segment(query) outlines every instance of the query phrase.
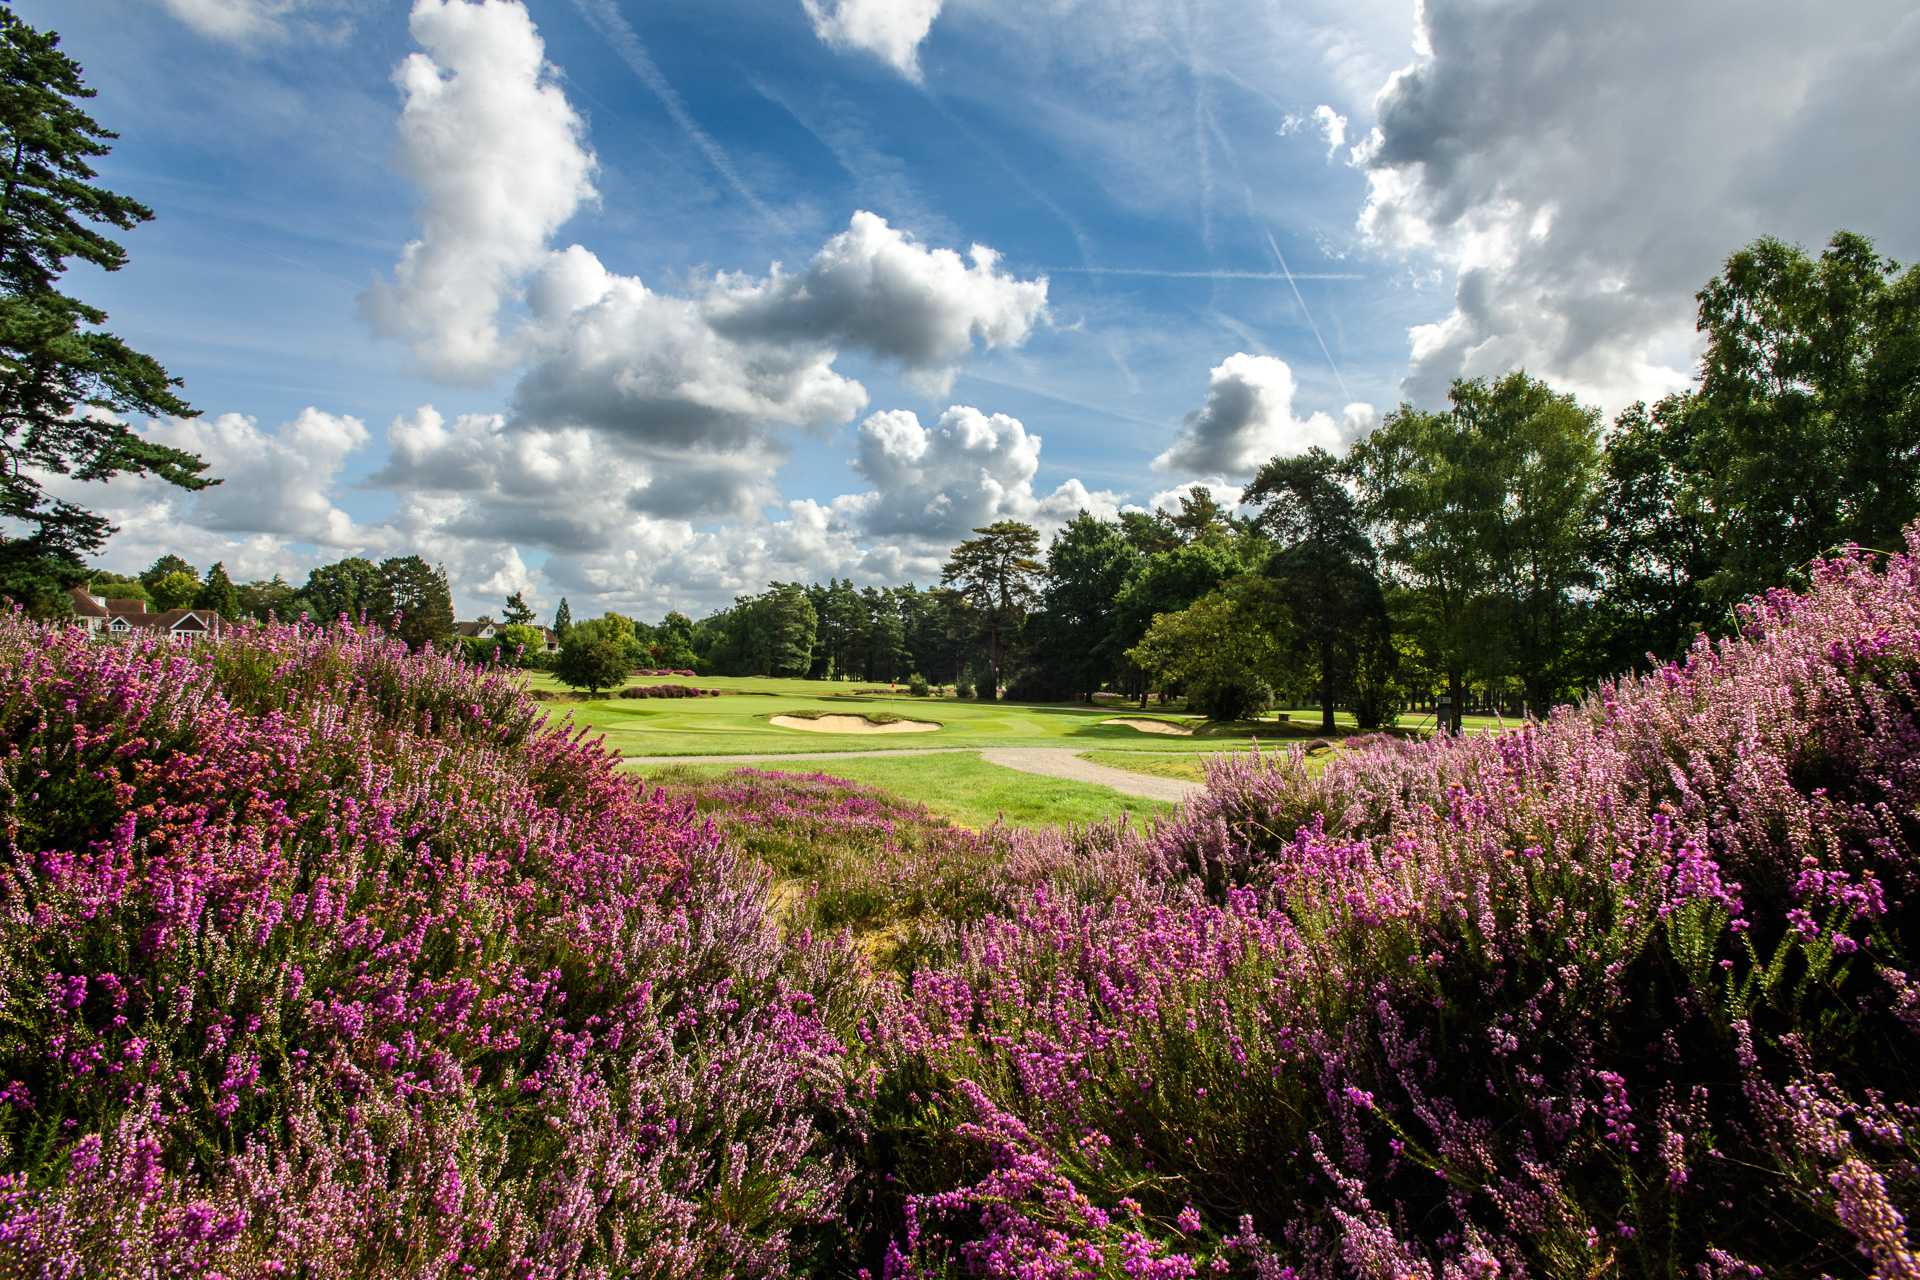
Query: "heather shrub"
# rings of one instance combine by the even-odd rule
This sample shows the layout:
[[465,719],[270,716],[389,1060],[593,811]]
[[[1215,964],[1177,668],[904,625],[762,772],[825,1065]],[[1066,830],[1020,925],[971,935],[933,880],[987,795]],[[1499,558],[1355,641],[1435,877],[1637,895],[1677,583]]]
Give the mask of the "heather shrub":
[[1504,737],[1364,743],[1314,775],[1297,752],[1216,766],[1205,794],[1147,840],[1159,895],[1067,902],[1042,887],[1018,911],[961,929],[953,962],[917,973],[867,1028],[881,1062],[872,1121],[898,1169],[890,1274],[1331,1276],[1920,1275],[1906,1222],[1920,1202],[1915,1069],[1920,993],[1911,973],[1920,813],[1920,568],[1911,549],[1879,566],[1855,557],[1820,565],[1808,594],[1772,593],[1743,612],[1743,633]]
[[849,1123],[841,1049],[822,1013],[850,978],[829,947],[784,943],[770,920],[765,872],[739,861],[686,804],[641,791],[598,744],[551,724],[503,675],[357,631],[244,630],[218,646],[184,651],[152,640],[105,646],[13,618],[0,624],[0,810],[0,1274],[55,1276],[719,1276],[830,1268]]
[[720,696],[721,691],[676,684],[663,684],[647,686],[628,686],[621,689],[618,696],[627,699],[640,699],[663,698],[669,699]]
[[781,905],[790,927],[817,932],[847,930],[891,969],[907,969],[947,956],[958,925],[1008,913],[1038,885],[1081,899],[1105,899],[1140,876],[1145,850],[1120,824],[1065,833],[1039,833],[998,826],[980,832],[954,826],[923,808],[823,773],[776,772],[748,768],[716,778],[669,771],[656,779],[671,794],[687,797],[742,852],[769,867],[782,887]]

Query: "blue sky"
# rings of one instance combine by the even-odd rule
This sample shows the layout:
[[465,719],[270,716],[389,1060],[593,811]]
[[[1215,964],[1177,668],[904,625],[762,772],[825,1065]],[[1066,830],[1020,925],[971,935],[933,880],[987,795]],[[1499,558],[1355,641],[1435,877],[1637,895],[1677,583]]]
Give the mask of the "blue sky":
[[1800,3],[1490,0],[648,0],[17,0],[21,17],[57,29],[100,93],[94,114],[123,135],[103,174],[159,215],[128,238],[130,267],[74,286],[110,311],[114,329],[181,375],[202,419],[143,428],[202,451],[228,483],[195,498],[128,480],[82,495],[121,525],[104,563],[130,569],[169,549],[245,576],[288,575],[346,554],[424,554],[447,565],[463,616],[493,609],[510,589],[582,611],[701,612],[773,578],[927,579],[970,524],[1007,516],[1053,527],[1076,510],[1150,505],[1188,483],[1231,491],[1263,457],[1319,444],[1337,450],[1402,399],[1432,404],[1451,378],[1526,366],[1609,411],[1683,385],[1692,370],[1691,296],[1732,248],[1767,231],[1815,245],[1843,225],[1915,254],[1920,142],[1896,123],[1920,110],[1920,17],[1878,0],[1823,11]]

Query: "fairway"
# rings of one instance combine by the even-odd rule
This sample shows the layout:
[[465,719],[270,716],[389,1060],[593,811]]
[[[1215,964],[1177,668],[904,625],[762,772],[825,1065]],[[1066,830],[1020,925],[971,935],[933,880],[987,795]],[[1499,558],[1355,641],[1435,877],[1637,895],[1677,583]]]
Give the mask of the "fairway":
[[[626,756],[748,755],[1006,746],[1069,747],[1088,751],[1209,754],[1320,737],[1318,712],[1293,711],[1287,721],[1214,726],[1183,712],[1123,705],[987,703],[946,698],[917,698],[860,683],[760,677],[687,677],[674,681],[723,692],[718,698],[596,700],[553,703],[553,711],[605,735],[609,746]],[[806,731],[772,725],[772,717],[793,714],[886,716],[939,723],[938,731],[895,735]],[[1106,721],[1143,717],[1193,729],[1191,738],[1148,732]],[[546,673],[529,673],[529,685],[538,696],[562,690]],[[1492,728],[1499,722],[1490,717],[1468,717],[1468,731]],[[1350,715],[1336,716],[1339,734],[1356,731]],[[1401,727],[1418,728],[1426,717],[1403,714]],[[630,684],[660,683],[638,676]]]
[[[918,804],[958,825],[979,829],[1001,822],[1014,826],[1039,828],[1067,824],[1081,825],[1124,818],[1137,826],[1172,813],[1174,806],[1160,801],[1122,795],[1110,788],[1074,781],[1034,776],[993,765],[970,751],[926,757],[847,759],[760,764],[753,768],[798,773],[818,772],[874,787],[900,800]],[[744,766],[687,764],[640,767],[637,771],[648,780],[666,785],[693,777],[719,776]]]

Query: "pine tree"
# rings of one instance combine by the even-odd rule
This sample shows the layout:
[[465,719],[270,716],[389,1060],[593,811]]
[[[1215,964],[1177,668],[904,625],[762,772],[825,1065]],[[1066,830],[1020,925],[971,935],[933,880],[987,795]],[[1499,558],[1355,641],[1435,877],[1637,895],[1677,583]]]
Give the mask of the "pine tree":
[[119,474],[154,475],[190,491],[212,484],[197,456],[149,441],[126,424],[125,415],[194,415],[163,366],[100,328],[107,314],[57,290],[73,257],[109,272],[125,265],[125,251],[97,227],[129,229],[153,217],[148,207],[90,182],[98,175],[88,162],[108,153],[114,135],[77,105],[92,96],[78,64],[59,51],[57,34],[36,30],[0,7],[0,453],[0,515],[23,533],[0,534],[0,591],[42,609],[57,608],[61,589],[86,578],[83,557],[99,551],[113,528],[104,517],[44,493],[40,477],[50,473],[95,482]]
[[504,625],[535,626],[537,616],[534,611],[527,603],[522,593],[517,591],[507,598],[503,618]]
[[241,608],[237,590],[225,571],[223,563],[215,562],[194,600],[194,608],[216,610],[224,621],[235,621],[241,616]]
[[571,612],[567,600],[563,597],[560,601],[556,610],[552,628],[559,640],[563,641],[571,630],[572,622]]
[[450,589],[444,569],[432,566],[418,556],[389,558],[379,565],[380,587],[374,621],[390,626],[395,634],[416,651],[430,644],[442,649],[451,643],[454,630],[453,612]]

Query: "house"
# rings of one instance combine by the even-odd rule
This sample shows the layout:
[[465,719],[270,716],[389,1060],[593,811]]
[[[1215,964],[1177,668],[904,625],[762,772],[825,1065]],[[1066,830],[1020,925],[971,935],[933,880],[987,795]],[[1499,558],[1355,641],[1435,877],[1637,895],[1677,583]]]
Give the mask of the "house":
[[489,619],[484,617],[474,621],[459,621],[455,623],[456,634],[461,638],[471,638],[492,639],[498,634],[498,626]]
[[79,586],[69,592],[75,619],[90,635],[121,639],[139,632],[156,632],[176,641],[219,638],[225,625],[216,610],[188,607],[150,613],[144,600],[99,598]]

